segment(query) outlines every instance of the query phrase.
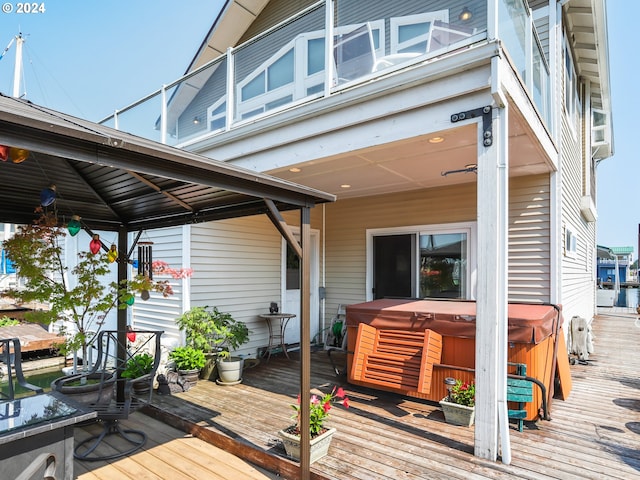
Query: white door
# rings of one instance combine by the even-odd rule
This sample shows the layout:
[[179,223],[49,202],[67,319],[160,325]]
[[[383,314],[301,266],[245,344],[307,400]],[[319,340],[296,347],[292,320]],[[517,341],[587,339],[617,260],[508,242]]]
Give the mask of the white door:
[[[285,344],[296,344],[300,342],[300,271],[298,258],[283,239],[282,254],[282,273],[284,297],[282,301],[282,312],[297,315],[289,320],[285,333]],[[310,343],[319,332],[319,234],[318,230],[311,230],[311,246],[307,251],[310,255],[310,289],[311,293],[310,304],[311,313],[310,318]],[[299,241],[299,236],[297,232],[296,237]]]

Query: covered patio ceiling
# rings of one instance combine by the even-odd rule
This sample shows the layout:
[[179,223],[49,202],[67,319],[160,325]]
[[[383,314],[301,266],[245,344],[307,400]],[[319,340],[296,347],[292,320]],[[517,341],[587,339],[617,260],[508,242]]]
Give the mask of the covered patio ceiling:
[[54,206],[61,221],[68,221],[73,214],[81,217],[83,225],[91,229],[115,231],[123,228],[129,231],[178,225],[266,213],[273,215],[273,207],[281,211],[297,209],[335,200],[333,195],[168,146],[38,106],[29,102],[0,94],[0,145],[28,150],[29,154],[25,161],[15,164],[10,159],[0,163],[2,183],[0,190],[0,223],[28,224],[36,217],[34,210],[40,205],[40,191],[55,184],[57,198]]

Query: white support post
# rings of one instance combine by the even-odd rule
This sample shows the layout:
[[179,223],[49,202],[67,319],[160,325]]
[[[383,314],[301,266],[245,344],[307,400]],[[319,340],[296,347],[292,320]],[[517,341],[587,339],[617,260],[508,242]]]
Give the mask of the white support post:
[[325,84],[324,93],[325,97],[329,97],[331,94],[331,90],[333,87],[333,81],[335,74],[335,68],[333,56],[334,42],[334,24],[333,26],[334,16],[335,0],[326,0],[325,5],[326,10],[325,13]]
[[483,145],[483,128],[478,127],[478,181],[477,192],[478,246],[478,271],[476,325],[476,415],[474,455],[496,461],[499,451],[498,439],[501,438],[503,462],[510,462],[508,422],[506,407],[507,315],[508,205],[508,148],[507,111],[506,107],[493,109],[493,144],[487,147]]

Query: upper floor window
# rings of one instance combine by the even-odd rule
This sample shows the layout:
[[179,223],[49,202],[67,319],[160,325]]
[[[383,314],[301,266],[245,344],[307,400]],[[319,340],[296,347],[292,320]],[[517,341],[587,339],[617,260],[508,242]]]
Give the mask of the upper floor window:
[[570,121],[570,123],[575,132],[579,131],[579,125],[582,107],[580,102],[578,86],[578,81],[571,52],[568,44],[565,38],[564,47],[565,73],[564,78],[565,110]]

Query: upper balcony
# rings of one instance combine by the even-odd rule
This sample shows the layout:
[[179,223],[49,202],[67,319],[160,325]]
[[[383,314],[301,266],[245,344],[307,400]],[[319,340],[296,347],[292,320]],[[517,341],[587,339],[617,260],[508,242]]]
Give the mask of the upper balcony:
[[[372,2],[366,9],[356,0],[330,0],[318,2],[252,38],[228,49],[226,53],[168,85],[106,118],[101,123],[170,145],[187,148],[190,144],[308,102],[339,94],[342,90],[369,83],[378,77],[419,63],[434,62],[454,52],[487,40],[491,27],[498,32],[512,64],[542,119],[551,131],[549,70],[544,47],[539,40],[533,18],[525,0],[468,0],[393,2]],[[498,25],[489,26],[487,12],[496,8],[498,15]]]

